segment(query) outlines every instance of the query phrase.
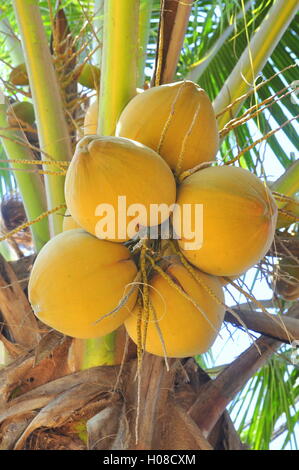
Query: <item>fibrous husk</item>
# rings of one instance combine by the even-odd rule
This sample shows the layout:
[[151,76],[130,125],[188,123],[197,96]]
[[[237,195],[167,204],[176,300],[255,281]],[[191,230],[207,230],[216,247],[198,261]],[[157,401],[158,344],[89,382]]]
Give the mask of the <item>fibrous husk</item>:
[[[209,450],[216,448],[241,449],[242,447],[232,426],[222,426],[211,433],[211,441],[204,436],[193,417],[188,413],[200,392],[210,379],[196,364],[193,359],[180,361],[170,360],[170,371],[165,368],[164,359],[146,354],[143,359],[143,367],[140,372],[140,386],[136,380],[137,361],[133,360],[121,367],[121,375],[119,367],[96,367],[59,378],[12,399],[0,409],[0,440],[2,448],[27,449],[86,449],[86,442],[90,449],[118,450],[125,449],[172,449]],[[10,426],[14,421],[17,426]]]

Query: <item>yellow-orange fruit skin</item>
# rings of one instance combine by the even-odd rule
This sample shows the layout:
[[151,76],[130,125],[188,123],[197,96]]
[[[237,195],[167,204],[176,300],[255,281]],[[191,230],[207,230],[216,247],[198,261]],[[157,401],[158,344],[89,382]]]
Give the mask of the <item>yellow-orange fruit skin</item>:
[[[262,259],[270,247],[274,237],[277,215],[277,207],[271,193],[263,183],[257,177],[245,169],[234,167],[223,166],[219,167],[211,167],[197,172],[185,179],[178,189],[178,197],[177,202],[178,210],[174,210],[174,228],[176,233],[182,235],[179,245],[185,257],[194,265],[203,271],[213,275],[237,277]],[[201,246],[190,245],[195,239],[188,240],[184,236],[184,228],[176,217],[183,208],[183,204],[191,204],[191,232],[195,227],[195,204],[201,204],[203,209],[202,223],[203,229]],[[197,227],[201,226],[200,220]]]
[[81,228],[73,218],[70,214],[68,210],[66,210],[63,220],[63,231],[64,231]]
[[219,147],[219,140],[216,120],[212,105],[206,92],[193,82],[189,81],[184,81],[151,88],[133,98],[125,108],[122,113],[117,124],[116,135],[126,137],[140,142],[158,152],[166,161],[172,169],[178,173],[191,168],[201,163],[214,160]]
[[[176,193],[176,187],[174,178],[170,169],[163,159],[154,151],[140,144],[128,139],[113,137],[86,136],[79,142],[74,156],[68,169],[65,182],[65,194],[67,206],[74,220],[84,229],[100,238],[118,242],[123,242],[131,238],[128,232],[129,225],[132,221],[136,221],[134,227],[140,225],[147,226],[151,222],[149,217],[151,204],[165,204],[169,206],[175,203]],[[104,203],[114,210],[113,220],[115,228],[114,234],[106,233],[99,226],[103,217],[98,212]],[[142,205],[145,213],[136,216],[127,214],[127,209],[134,204]],[[119,197],[122,197],[125,204],[119,204]],[[165,220],[161,217],[160,221]]]
[[129,250],[123,245],[99,240],[80,229],[74,229],[62,233],[51,239],[40,251],[35,261],[30,277],[28,289],[30,302],[36,315],[42,322],[66,335],[78,338],[93,338],[103,336],[117,329],[125,320],[136,301],[136,292],[131,295],[126,305],[118,311],[96,323],[101,318],[116,308],[124,294],[130,289],[129,284],[133,282],[137,271],[136,267],[130,256]]
[[[199,278],[218,298],[219,302],[214,299],[192,276],[183,265],[174,263],[166,271],[197,303],[205,316],[188,300],[176,290],[159,274],[154,275],[150,283],[149,296],[156,314],[156,319],[151,315],[148,323],[145,344],[145,351],[160,356],[164,356],[164,352],[161,339],[158,330],[160,330],[165,346],[167,357],[185,357],[192,356],[206,352],[212,345],[221,327],[225,313],[223,305],[224,299],[222,288],[217,278],[205,274],[197,271]],[[132,313],[125,321],[126,330],[133,341],[137,344],[137,328],[138,306],[136,306]],[[145,326],[144,314],[143,312],[142,334]],[[211,323],[206,320],[205,315]]]
[[84,135],[96,135],[97,133],[98,117],[98,100],[95,100],[95,101],[91,103],[86,112],[84,119],[83,131]]

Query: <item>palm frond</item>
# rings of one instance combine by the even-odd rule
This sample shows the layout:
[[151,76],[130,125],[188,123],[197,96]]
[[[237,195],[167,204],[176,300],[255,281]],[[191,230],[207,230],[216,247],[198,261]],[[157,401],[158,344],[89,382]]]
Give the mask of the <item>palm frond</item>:
[[288,444],[295,448],[298,448],[295,430],[296,420],[298,417],[298,412],[296,409],[296,403],[299,397],[299,389],[296,385],[299,375],[299,369],[295,367],[282,356],[286,354],[289,355],[290,348],[284,346],[277,355],[273,356],[268,362],[249,382],[230,405],[229,411],[234,420],[243,441],[247,443],[251,448],[256,450],[267,449],[271,448],[271,443],[276,434],[276,429],[281,427],[281,420],[284,424],[285,437],[283,441],[283,449]]
[[[197,81],[208,93],[211,99],[215,99],[229,76],[247,45],[249,39],[261,24],[273,2],[269,1],[261,2],[252,2],[252,6],[244,2],[244,11],[241,2],[213,2],[197,1],[194,5],[185,42],[185,46],[182,52],[177,74],[178,78],[186,76],[193,79],[196,77]],[[260,74],[260,79],[266,80],[273,76],[279,71],[284,70],[264,86],[259,89],[253,99],[261,102],[266,98],[276,93],[294,81],[298,75],[298,68],[286,68],[295,64],[296,38],[298,31],[297,19],[295,17]],[[297,113],[297,108],[290,95],[281,102],[273,105],[255,120],[255,126],[251,123],[244,124],[234,131],[234,136],[227,139],[222,152],[222,156],[232,143],[247,144],[256,125],[262,134],[276,123],[280,126]],[[286,169],[291,163],[290,153],[285,150],[286,145],[280,145],[277,136],[273,136],[267,142],[264,152],[267,152],[267,148],[271,149],[281,165]],[[282,131],[295,151],[298,147],[298,127],[294,122],[284,127]],[[247,167],[252,170],[257,157],[257,152],[253,151],[244,156]],[[250,97],[241,109],[239,115],[253,103]],[[219,39],[224,38],[219,48]],[[198,72],[197,78],[194,71]]]

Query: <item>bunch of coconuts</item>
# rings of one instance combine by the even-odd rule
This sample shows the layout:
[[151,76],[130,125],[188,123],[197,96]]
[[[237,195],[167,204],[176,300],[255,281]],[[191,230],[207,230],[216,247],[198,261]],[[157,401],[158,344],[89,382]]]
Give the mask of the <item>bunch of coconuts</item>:
[[[264,257],[273,240],[277,216],[277,208],[271,193],[263,182],[247,170],[232,166],[213,166],[219,146],[217,125],[212,105],[205,91],[191,81],[182,81],[152,88],[136,95],[122,112],[114,136],[87,135],[79,142],[67,172],[65,184],[65,195],[69,216],[65,217],[64,231],[50,240],[39,253],[32,270],[29,285],[29,297],[35,314],[46,324],[67,335],[77,338],[94,338],[108,334],[123,324],[133,341],[152,354],[171,357],[186,357],[205,352],[213,343],[221,327],[225,311],[223,288],[223,277],[237,278]],[[138,227],[150,228],[149,210],[152,204],[173,206],[174,210],[170,215],[174,232],[181,233],[180,221],[175,212],[186,207],[202,206],[203,237],[201,246],[189,247],[192,240],[181,237],[177,242],[177,254],[164,258],[155,254],[158,268],[150,270],[138,260]],[[99,228],[99,214],[96,207],[113,207],[116,222],[126,220],[126,227],[136,227],[136,243],[132,242],[132,231],[117,230],[110,236]],[[142,205],[146,210],[138,214],[123,212],[118,203],[120,196],[125,197],[127,206]],[[137,281],[138,263],[141,270],[148,269],[148,282],[145,296],[145,285]],[[166,222],[161,212],[158,224]],[[140,331],[144,332],[144,337],[140,339]]]

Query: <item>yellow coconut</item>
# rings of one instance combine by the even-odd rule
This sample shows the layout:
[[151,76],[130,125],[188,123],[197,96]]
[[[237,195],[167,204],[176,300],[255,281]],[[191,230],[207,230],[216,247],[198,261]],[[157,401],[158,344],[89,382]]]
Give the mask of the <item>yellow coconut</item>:
[[84,119],[83,129],[84,135],[96,135],[97,133],[98,117],[98,100],[95,100],[95,101],[91,103],[86,112]]
[[[194,301],[193,303],[185,297],[172,286],[168,282],[161,274],[155,274],[150,283],[149,295],[155,314],[150,314],[145,341],[145,350],[159,356],[164,356],[162,337],[164,342],[167,357],[183,357],[192,356],[206,352],[213,343],[221,327],[223,321],[225,310],[222,304],[224,300],[223,292],[219,280],[215,277],[207,275],[196,270],[197,275],[200,282],[195,279],[182,264],[176,262],[171,264],[165,271],[169,275],[176,285],[180,286]],[[138,332],[137,323],[139,307],[137,305],[125,322],[125,326],[130,337],[137,344]],[[144,312],[142,312],[142,320],[141,331],[144,332],[146,320]]]
[[19,64],[19,65],[12,69],[9,79],[12,84],[16,86],[22,86],[29,85],[29,81],[26,66],[26,64],[24,63]]
[[67,335],[77,338],[91,338],[103,336],[118,328],[125,320],[136,301],[136,292],[131,295],[126,305],[116,312],[95,323],[117,307],[124,294],[129,292],[130,286],[136,275],[137,268],[131,258],[129,250],[123,245],[100,240],[80,229],[64,232],[51,239],[40,251],[35,261],[30,277],[28,289],[30,302],[35,313],[39,319],[47,325]]
[[67,208],[63,220],[63,231],[64,231],[81,228],[75,221],[70,214],[70,213]]
[[65,184],[65,195],[68,209],[76,222],[86,230],[100,238],[121,242],[134,237],[136,233],[136,227],[156,225],[169,217],[169,212],[165,211],[156,219],[151,217],[153,205],[163,204],[170,206],[175,203],[176,193],[175,181],[171,170],[162,158],[152,150],[140,144],[125,138],[113,137],[86,136],[78,143],[75,154],[68,168]]
[[245,169],[228,166],[206,168],[186,178],[179,187],[177,203],[173,218],[175,232],[180,239],[179,244],[184,255],[190,262],[203,271],[218,276],[238,276],[263,258],[272,243],[276,226],[277,208],[271,193],[262,181]]
[[292,301],[299,298],[299,262],[295,258],[287,257],[279,262],[278,276],[278,280],[275,284],[275,289],[276,293],[288,301]]
[[140,142],[158,152],[166,161],[172,169],[178,173],[184,170],[192,168],[201,163],[214,160],[218,149],[219,141],[216,119],[211,102],[206,92],[196,84],[190,81],[182,81],[175,83],[163,85],[149,89],[133,98],[125,108],[121,115],[117,125],[116,135],[126,137]]

